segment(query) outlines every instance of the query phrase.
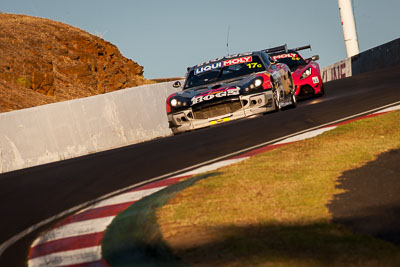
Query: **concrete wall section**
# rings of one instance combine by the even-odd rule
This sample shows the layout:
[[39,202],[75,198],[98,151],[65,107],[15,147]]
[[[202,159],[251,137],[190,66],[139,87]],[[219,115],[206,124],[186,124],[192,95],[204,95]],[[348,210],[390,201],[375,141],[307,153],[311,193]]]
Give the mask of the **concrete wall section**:
[[325,82],[344,78],[352,76],[352,70],[351,59],[349,58],[330,65],[326,67],[322,68],[321,73],[322,81]]
[[0,173],[75,157],[144,141],[159,137],[170,135],[165,108],[165,98],[176,91],[171,82],[166,83],[136,87],[96,96],[69,101],[52,104],[0,114]]
[[344,78],[359,74],[400,65],[400,38],[368,50],[361,53],[352,57],[330,65],[321,69],[321,74],[323,82],[327,82],[333,80]]
[[395,66],[400,64],[400,38],[368,50],[363,52],[358,55],[352,57],[352,71],[354,75]]

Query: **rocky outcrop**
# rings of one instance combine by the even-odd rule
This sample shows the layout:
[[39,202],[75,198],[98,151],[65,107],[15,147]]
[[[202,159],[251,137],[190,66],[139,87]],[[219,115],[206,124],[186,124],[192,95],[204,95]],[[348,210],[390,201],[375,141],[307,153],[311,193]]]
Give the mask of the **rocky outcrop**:
[[52,20],[21,15],[15,15],[0,13],[0,112],[44,104],[105,93],[151,82],[143,78],[143,67],[133,61],[122,56],[117,47],[101,38],[97,37],[77,28]]

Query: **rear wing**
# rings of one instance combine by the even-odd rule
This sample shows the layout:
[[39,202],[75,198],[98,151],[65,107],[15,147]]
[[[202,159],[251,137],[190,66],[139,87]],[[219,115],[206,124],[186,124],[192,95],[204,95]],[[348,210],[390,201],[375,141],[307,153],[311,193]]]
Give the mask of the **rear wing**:
[[288,49],[287,46],[287,44],[279,46],[271,48],[270,48],[263,50],[265,52],[270,54],[287,53],[289,50],[294,51],[298,51],[308,49],[312,50],[310,45],[303,46],[292,49]]
[[264,52],[269,53],[287,52],[288,51],[287,46],[287,44],[283,45],[267,49],[263,50]]
[[305,45],[307,46],[302,46],[291,50],[297,51],[309,49],[312,50],[311,47],[311,45]]

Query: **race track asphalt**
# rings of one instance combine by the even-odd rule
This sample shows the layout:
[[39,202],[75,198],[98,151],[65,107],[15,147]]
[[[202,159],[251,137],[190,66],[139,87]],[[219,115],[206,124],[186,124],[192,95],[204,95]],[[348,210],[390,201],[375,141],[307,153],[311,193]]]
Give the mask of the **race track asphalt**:
[[[178,170],[280,137],[395,102],[400,100],[400,66],[398,67],[360,75],[332,82],[326,84],[326,95],[322,97],[306,100],[299,103],[297,108],[250,119],[231,122],[218,126],[160,139],[68,160],[2,174],[0,176],[0,207],[2,214],[0,224],[0,244],[27,228],[77,205],[133,184],[174,171]],[[0,259],[0,266],[23,266],[27,257],[29,246],[38,234],[52,224],[49,224],[23,238],[7,249]]]

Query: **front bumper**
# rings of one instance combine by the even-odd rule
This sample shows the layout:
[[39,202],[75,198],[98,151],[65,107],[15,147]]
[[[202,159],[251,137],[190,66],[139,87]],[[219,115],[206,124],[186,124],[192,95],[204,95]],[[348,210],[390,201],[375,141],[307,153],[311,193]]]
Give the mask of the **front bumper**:
[[168,119],[171,130],[175,134],[220,124],[226,122],[256,115],[271,111],[275,108],[273,99],[272,90],[250,95],[242,95],[235,99],[230,99],[224,102],[220,102],[215,105],[211,104],[204,108],[191,108],[174,113],[168,114]]
[[308,96],[317,94],[321,93],[323,84],[322,81],[321,77],[318,75],[310,75],[310,76],[302,80],[300,80],[300,78],[295,81],[295,86],[296,90],[295,91],[295,95],[298,97]]

